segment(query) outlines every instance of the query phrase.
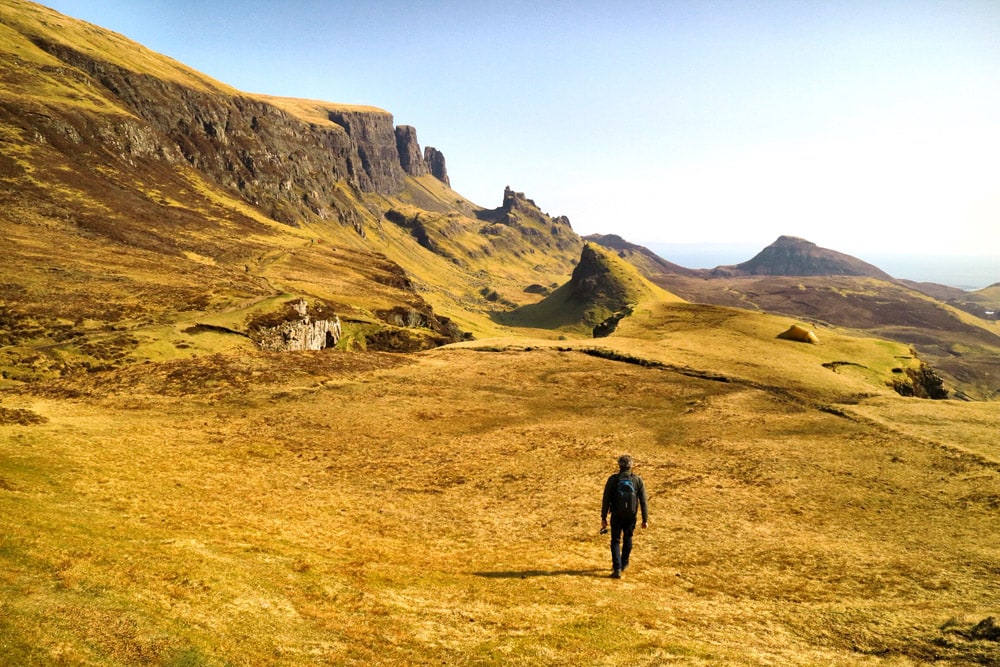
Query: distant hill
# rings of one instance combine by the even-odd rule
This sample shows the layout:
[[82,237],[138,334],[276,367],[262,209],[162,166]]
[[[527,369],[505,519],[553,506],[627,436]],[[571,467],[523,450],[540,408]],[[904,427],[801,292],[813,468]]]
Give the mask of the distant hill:
[[875,266],[843,253],[820,247],[813,243],[803,239],[791,236],[782,236],[748,261],[735,265],[718,267],[711,271],[713,275],[721,277],[733,277],[743,275],[802,276],[834,276],[838,275],[870,277],[891,280],[891,276]]
[[820,326],[826,324],[862,330],[880,337],[910,344],[919,356],[939,370],[953,386],[960,387],[955,396],[989,400],[1000,395],[1000,374],[996,371],[1000,358],[1000,336],[993,324],[1000,309],[1000,290],[991,287],[971,293],[945,286],[896,280],[879,268],[845,254],[821,248],[800,238],[783,236],[746,262],[691,274],[642,270],[652,282],[688,301],[790,315]]

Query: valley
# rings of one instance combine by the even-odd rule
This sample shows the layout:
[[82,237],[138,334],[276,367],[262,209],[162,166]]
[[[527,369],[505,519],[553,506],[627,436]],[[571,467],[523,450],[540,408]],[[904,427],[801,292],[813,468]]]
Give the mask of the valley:
[[[999,447],[995,439],[1000,372],[997,288],[969,291],[896,279],[875,266],[788,235],[741,263],[709,270],[679,267],[613,234],[587,236],[510,185],[497,184],[498,207],[481,206],[451,189],[443,151],[417,144],[417,131],[373,107],[245,94],[117,35],[24,0],[0,0],[0,663],[14,665],[618,665],[1000,665]],[[651,526],[637,532],[633,564],[622,581],[611,580],[607,536],[598,535],[601,488],[621,452],[633,454],[650,494]],[[337,321],[318,349],[257,345],[263,327]],[[809,335],[800,340],[780,337],[793,326]]]

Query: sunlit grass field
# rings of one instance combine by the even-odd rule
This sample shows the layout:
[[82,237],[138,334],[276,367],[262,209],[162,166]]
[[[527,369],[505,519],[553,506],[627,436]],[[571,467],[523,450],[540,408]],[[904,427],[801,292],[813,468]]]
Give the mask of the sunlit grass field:
[[[328,185],[329,211],[283,226],[211,174],[160,151],[161,137],[73,62],[86,59],[146,75],[166,114],[180,113],[176,85],[229,107],[239,92],[124,39],[20,0],[6,0],[0,10],[0,76],[8,106],[0,132],[0,175],[9,184],[0,211],[5,243],[0,286],[0,666],[604,665],[1000,665],[1000,447],[995,443],[997,404],[902,399],[887,384],[919,361],[909,346],[814,322],[819,346],[776,339],[793,321],[786,317],[680,302],[604,250],[608,282],[584,295],[567,284],[585,242],[524,198],[509,210],[480,208],[431,176],[410,179],[396,196],[365,193],[342,182]],[[602,485],[622,452],[633,454],[650,496],[650,527],[638,533],[631,567],[622,581],[609,580],[608,538],[598,534]],[[243,333],[250,319],[301,298],[321,302],[345,321],[339,350],[262,354]],[[366,338],[395,310],[446,318],[475,340],[416,354],[369,352]],[[291,135],[331,126],[328,103],[260,97],[286,110]],[[973,337],[947,348],[948,359],[993,354]],[[612,336],[590,339],[594,325],[628,311]],[[278,146],[248,144],[248,156],[279,154]],[[752,306],[743,287],[731,302]],[[221,155],[205,142],[205,158]]]
[[[906,348],[822,331],[820,347],[776,340],[781,318],[730,317],[677,304],[653,310],[609,339],[554,341],[498,338],[409,355],[333,351],[275,354],[245,352],[143,364],[56,381],[0,397],[0,665],[293,665],[336,664],[655,665],[991,665],[1000,662],[1000,644],[983,621],[1000,615],[999,453],[987,427],[995,406],[903,399],[887,388],[880,375]],[[632,565],[622,581],[610,580],[607,537],[598,535],[600,491],[620,452],[632,453],[650,494],[651,527],[638,531]],[[854,360],[870,373],[839,373],[822,362]]]

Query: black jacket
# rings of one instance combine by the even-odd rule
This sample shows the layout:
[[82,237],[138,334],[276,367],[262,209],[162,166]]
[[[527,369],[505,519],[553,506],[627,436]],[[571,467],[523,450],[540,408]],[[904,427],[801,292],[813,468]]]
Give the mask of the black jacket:
[[602,502],[602,521],[606,520],[607,516],[611,512],[614,499],[617,489],[617,484],[620,477],[625,476],[630,477],[635,483],[643,523],[648,521],[647,501],[647,497],[643,481],[639,476],[634,474],[629,471],[621,471],[610,476],[607,481],[604,488]]

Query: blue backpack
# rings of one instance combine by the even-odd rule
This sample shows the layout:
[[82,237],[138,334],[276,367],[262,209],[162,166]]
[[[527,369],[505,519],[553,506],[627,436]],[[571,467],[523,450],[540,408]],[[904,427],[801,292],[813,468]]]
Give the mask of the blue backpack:
[[620,476],[617,483],[615,495],[613,499],[612,508],[614,515],[621,517],[630,517],[636,515],[638,508],[638,495],[635,481],[630,474],[629,476]]

